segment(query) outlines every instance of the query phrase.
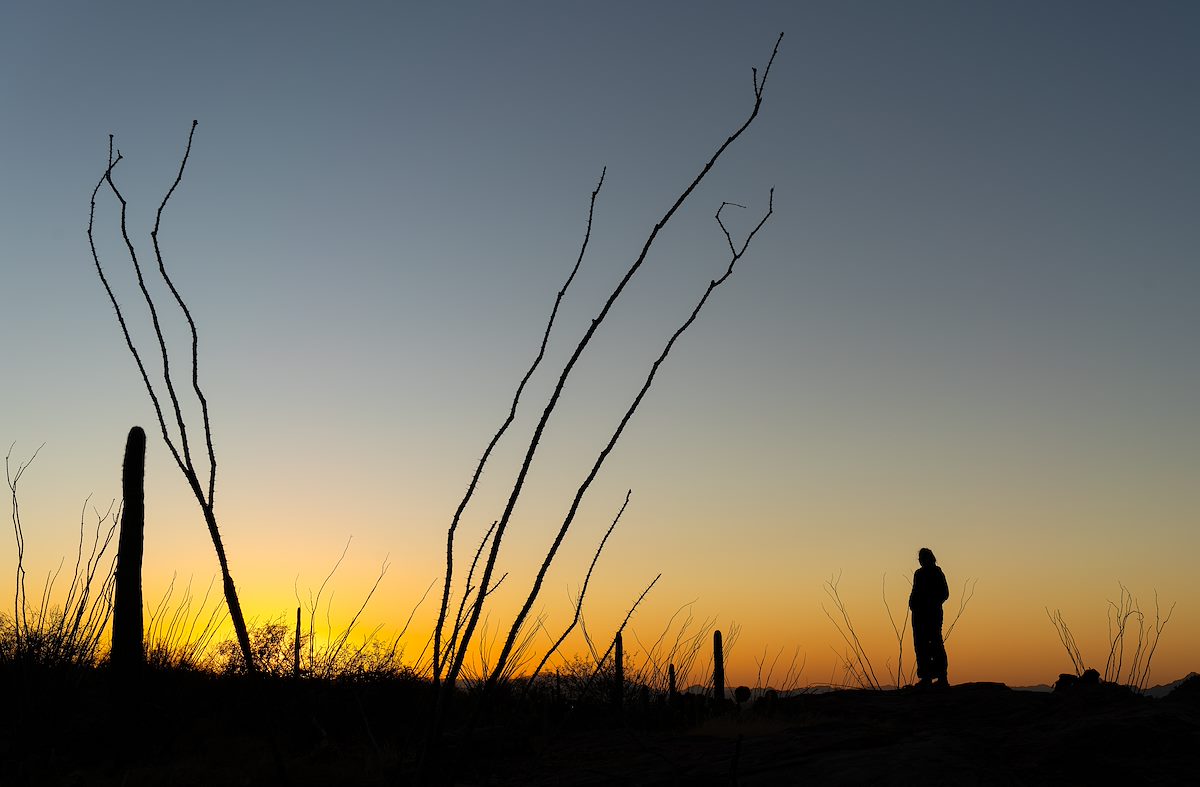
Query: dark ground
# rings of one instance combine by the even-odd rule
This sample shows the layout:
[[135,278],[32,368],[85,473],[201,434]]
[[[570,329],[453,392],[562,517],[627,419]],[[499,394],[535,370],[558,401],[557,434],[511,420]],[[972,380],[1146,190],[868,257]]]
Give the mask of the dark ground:
[[1075,697],[1010,690],[1002,684],[975,683],[955,686],[943,691],[846,691],[789,698],[770,712],[710,719],[679,734],[621,731],[589,736],[564,735],[523,773],[515,772],[507,783],[558,785],[650,784],[913,784],[932,785],[1087,784],[1200,784],[1200,697],[1156,700],[1119,693]]
[[[430,782],[444,784],[512,785],[1021,784],[1200,784],[1200,679],[1193,679],[1164,699],[1142,698],[1108,685],[1070,695],[1014,691],[1000,684],[976,683],[929,691],[845,691],[797,696],[737,711],[674,710],[631,702],[620,717],[607,708],[571,709],[551,702],[523,703],[506,700],[468,734],[450,734],[439,750]],[[0,785],[111,785],[412,784],[428,689],[412,681],[365,682],[261,681],[170,673],[149,675],[136,695],[95,672],[45,674],[5,668],[0,673],[5,702],[0,724]]]

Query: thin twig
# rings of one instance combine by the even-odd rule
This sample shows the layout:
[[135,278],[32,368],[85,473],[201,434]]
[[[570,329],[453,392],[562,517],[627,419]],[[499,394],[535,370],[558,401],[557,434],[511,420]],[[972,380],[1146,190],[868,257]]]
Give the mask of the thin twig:
[[644,599],[662,576],[661,571],[639,596],[627,613],[621,624],[616,631],[608,648],[598,661],[598,665],[580,692],[579,700],[582,701],[591,685],[602,670],[604,664],[608,659],[616,645],[616,637],[623,632],[633,614]]
[[853,661],[847,658],[847,665],[854,665],[854,672],[864,688],[880,689],[881,687],[872,665],[851,621],[848,611],[838,592],[840,574],[825,582],[823,589],[841,616],[843,623],[839,624],[822,603],[821,608],[842,637],[853,657]]
[[[465,493],[456,510],[447,533],[446,569],[442,598],[434,635],[433,668],[433,682],[437,687],[442,675],[441,643],[453,577],[453,554],[455,533],[463,513],[473,495],[484,468],[493,450],[514,419],[522,392],[544,357],[550,335],[561,303],[567,290],[577,274],[589,243],[596,199],[603,184],[606,171],[604,167],[596,187],[591,194],[584,238],[576,261],[565,283],[558,292],[544,331],[538,353],[518,385],[507,416],[489,443],[480,460]],[[459,650],[457,639],[459,628],[457,623],[448,647],[454,650]]]
[[580,618],[583,603],[593,571],[601,553],[609,537],[619,521],[628,504],[632,492],[631,488],[627,492],[622,505],[601,540],[594,554],[577,599],[573,619],[563,632],[554,642],[533,671],[528,680],[528,686],[532,686],[538,675],[549,659],[558,649],[577,625]]
[[973,598],[978,579],[968,578],[963,588],[958,609],[943,637],[943,642],[948,641],[957,623],[961,617],[970,601]]

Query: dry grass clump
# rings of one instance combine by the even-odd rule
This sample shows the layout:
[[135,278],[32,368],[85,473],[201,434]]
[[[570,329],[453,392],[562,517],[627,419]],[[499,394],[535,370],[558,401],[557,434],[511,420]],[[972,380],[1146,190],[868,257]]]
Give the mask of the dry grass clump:
[[16,547],[15,585],[12,614],[0,613],[0,664],[22,664],[49,667],[94,665],[106,656],[104,638],[111,618],[114,581],[115,554],[108,554],[120,514],[112,502],[102,514],[97,507],[90,508],[95,524],[88,526],[90,498],[84,502],[80,517],[76,555],[64,599],[57,604],[52,601],[65,564],[65,556],[56,569],[47,574],[37,604],[31,603],[26,593],[25,538],[18,497],[19,482],[36,457],[40,448],[28,459],[12,466],[11,447],[5,458],[6,479],[11,493],[11,516]]
[[[249,633],[257,672],[270,677],[298,677],[333,680],[365,678],[383,678],[409,676],[414,673],[401,659],[403,652],[398,640],[382,641],[369,634],[353,647],[347,647],[344,640],[331,642],[308,653],[308,635],[300,635],[301,663],[299,674],[295,668],[296,635],[293,628],[278,618],[260,624],[250,623]],[[235,640],[227,639],[217,643],[206,655],[205,669],[219,675],[244,674],[245,667],[240,648]]]

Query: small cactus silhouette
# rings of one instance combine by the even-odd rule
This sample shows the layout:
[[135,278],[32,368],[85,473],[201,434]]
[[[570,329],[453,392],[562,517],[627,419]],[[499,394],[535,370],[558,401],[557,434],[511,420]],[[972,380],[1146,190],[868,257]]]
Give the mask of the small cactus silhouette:
[[141,571],[143,551],[144,515],[144,479],[146,436],[142,427],[134,426],[128,434],[122,472],[122,503],[114,595],[111,663],[114,670],[125,674],[136,672],[144,663]]
[[725,699],[725,680],[723,659],[722,636],[720,630],[715,630],[713,639],[714,679],[714,699],[719,703]]
[[297,606],[294,647],[293,677],[298,678],[300,674],[301,627],[301,607]]
[[669,664],[668,673],[668,695],[669,699],[673,700],[677,693],[676,673],[674,664]]
[[613,703],[619,709],[623,703],[624,685],[623,652],[622,634],[618,632],[615,639],[615,664],[613,690]]

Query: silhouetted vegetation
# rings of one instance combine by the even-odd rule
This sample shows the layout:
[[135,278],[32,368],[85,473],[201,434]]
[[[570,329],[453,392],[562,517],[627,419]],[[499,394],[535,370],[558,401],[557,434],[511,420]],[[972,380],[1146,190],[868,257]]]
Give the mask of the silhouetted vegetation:
[[[244,618],[218,527],[214,506],[217,467],[208,403],[199,382],[199,342],[196,324],[190,311],[167,271],[159,242],[159,232],[163,211],[181,180],[190,154],[197,121],[193,121],[187,144],[176,178],[159,204],[153,229],[150,234],[158,270],[187,323],[191,338],[191,384],[201,410],[201,421],[208,462],[207,487],[202,484],[190,447],[187,421],[170,369],[170,355],[160,319],[159,309],[149,291],[137,253],[127,228],[128,203],[114,182],[112,172],[124,157],[117,149],[114,158],[113,135],[109,135],[108,166],[92,191],[87,232],[95,268],[113,307],[127,347],[133,357],[153,406],[164,442],[199,504],[216,553],[229,614],[247,667],[252,673],[254,666],[251,648]],[[96,197],[104,183],[120,204],[120,232],[140,290],[150,316],[162,366],[162,383],[172,410],[177,434],[173,437],[158,393],[130,331],[123,310],[114,293],[97,251],[94,235]]]
[[[828,685],[880,690],[888,687],[879,678],[867,649],[859,637],[847,606],[841,597],[839,589],[841,578],[840,572],[825,582],[822,588],[833,611],[822,603],[822,610],[833,625],[844,645],[842,651],[834,650],[841,666],[841,677],[832,676]],[[893,687],[901,687],[912,684],[916,676],[916,664],[904,668],[905,638],[911,613],[907,612],[901,623],[897,623],[887,596],[886,574],[883,581],[883,604],[897,641],[897,656],[894,670],[890,658],[884,661]],[[941,636],[943,644],[948,641],[974,595],[977,581],[969,577],[962,586],[958,608]]]
[[66,559],[45,578],[37,605],[30,603],[26,591],[24,524],[21,517],[18,491],[21,478],[35,460],[40,448],[29,459],[12,466],[11,447],[5,459],[7,484],[10,490],[13,529],[16,546],[15,586],[12,616],[0,612],[0,663],[52,669],[94,666],[106,653],[102,645],[112,613],[113,576],[114,560],[108,553],[119,515],[110,504],[102,514],[98,508],[91,507],[92,527],[88,527],[90,498],[84,502],[80,517],[76,555],[64,599],[55,604],[55,590]]
[[[28,605],[0,631],[0,686],[16,711],[5,715],[0,740],[5,784],[384,784],[482,782],[513,784],[591,783],[627,779],[691,782],[754,777],[760,780],[878,780],[914,749],[923,765],[944,774],[993,774],[996,781],[1048,781],[1100,775],[1178,780],[1193,767],[1189,743],[1200,723],[1193,682],[1158,701],[1103,681],[1095,670],[1053,694],[1013,692],[998,684],[966,684],[933,694],[798,690],[794,662],[774,684],[775,662],[764,650],[755,687],[739,686],[727,696],[721,671],[739,632],[735,625],[718,634],[710,620],[697,624],[687,604],[654,639],[644,641],[622,623],[605,648],[579,619],[592,651],[587,656],[562,657],[534,679],[519,674],[486,690],[486,675],[479,671],[446,710],[446,733],[421,766],[434,685],[429,664],[368,633],[358,642],[345,630],[317,642],[285,616],[247,626],[258,673],[247,676],[238,642],[217,638],[226,611],[211,582],[202,597],[174,584],[146,609],[146,667],[134,691],[109,670],[105,636],[112,607],[113,561],[105,557],[119,517],[110,511],[81,521],[78,566],[59,606],[52,573],[36,608]],[[15,521],[20,523],[18,484],[31,459],[7,468]],[[1111,610],[1112,620],[1132,622],[1137,604],[1125,592]],[[1156,755],[1149,761],[1134,748],[1103,745],[1114,736]],[[1109,659],[1127,675],[1132,668],[1114,644]],[[311,596],[310,616],[328,611],[320,590]],[[96,723],[105,707],[114,723]],[[839,752],[854,751],[854,769]]]
[[[760,110],[769,73],[783,35],[780,35],[760,79],[756,68],[753,72],[754,103],[748,117],[720,146],[652,228],[635,260],[609,295],[559,373],[556,384],[534,428],[503,512],[494,526],[478,586],[463,595],[471,597],[465,622],[460,626],[456,619],[449,641],[443,642],[454,575],[454,540],[463,513],[493,450],[513,422],[522,392],[543,358],[562,299],[577,273],[590,240],[596,199],[603,185],[604,171],[591,197],[583,242],[573,269],[555,299],[537,354],[516,388],[508,414],[487,445],[448,528],[443,594],[433,641],[433,676],[435,684],[444,684],[438,707],[442,708],[452,696],[467,653],[481,619],[486,599],[491,591],[500,548],[543,433],[557,405],[570,374],[630,281],[645,261],[657,237],[729,147],[750,127]],[[655,375],[681,335],[690,327],[714,290],[731,276],[735,266],[773,212],[773,189],[766,212],[738,247],[722,220],[722,210],[734,203],[723,202],[714,215],[731,251],[726,273],[710,282],[688,317],[671,336],[649,370],[642,385],[577,490],[519,612],[515,615],[484,684],[490,688],[513,673],[508,663],[519,640],[527,633],[525,626],[548,571],[575,518],[581,501],[654,381]]]
[[[998,781],[1175,774],[1184,757],[1162,756],[1136,770],[1083,766],[1003,736],[1007,731],[1033,729],[1039,747],[1072,722],[1084,737],[1162,721],[1161,740],[1191,742],[1200,722],[1190,699],[1160,706],[1143,696],[1157,644],[1171,611],[1150,623],[1127,590],[1109,607],[1110,647],[1103,676],[1087,669],[1061,613],[1050,616],[1081,679],[1070,686],[1123,680],[1129,688],[1084,711],[1051,694],[1020,696],[999,684],[968,684],[933,695],[886,691],[832,578],[823,588],[833,608],[824,610],[844,642],[841,685],[874,690],[827,692],[801,688],[799,652],[779,671],[783,650],[757,658],[757,684],[727,688],[726,666],[741,629],[693,619],[691,604],[679,608],[656,639],[642,641],[629,623],[662,574],[646,584],[615,628],[589,632],[584,601],[600,555],[631,500],[630,490],[595,549],[567,623],[543,653],[535,645],[546,621],[531,611],[585,496],[671,352],[773,214],[773,188],[754,227],[737,243],[725,223],[726,201],[713,215],[729,249],[727,268],[704,287],[689,315],[668,338],[574,494],[515,615],[489,630],[487,600],[506,578],[497,559],[540,441],[574,368],[666,226],[722,157],[758,117],[782,33],[761,73],[752,69],[753,108],[657,220],[637,255],[572,349],[535,424],[502,511],[481,538],[464,577],[454,561],[461,522],[492,453],[515,420],[523,392],[546,354],[561,304],[586,255],[605,169],[591,194],[583,240],[573,268],[555,298],[536,354],[517,386],[506,415],[484,450],[447,529],[445,568],[441,584],[434,632],[419,654],[406,653],[404,639],[422,596],[396,635],[381,639],[382,626],[357,634],[365,612],[388,568],[387,561],[344,629],[319,631],[318,618],[331,619],[326,592],[350,545],[292,617],[245,619],[217,525],[214,500],[217,465],[207,399],[200,388],[197,324],[166,270],[158,236],[163,211],[183,177],[197,124],[193,123],[176,177],[158,207],[151,238],[157,269],[188,326],[191,342],[190,378],[201,424],[187,423],[159,313],[127,227],[127,203],[112,176],[123,155],[110,144],[107,168],[92,193],[88,233],[96,269],[153,406],[165,445],[199,504],[218,559],[222,594],[172,582],[153,605],[142,599],[145,432],[130,430],[123,468],[123,508],[81,514],[77,552],[63,602],[54,601],[61,567],[46,578],[37,603],[26,596],[25,545],[18,496],[19,480],[37,456],[6,466],[17,550],[13,614],[0,613],[0,688],[11,705],[0,732],[4,784],[377,784],[422,783],[559,784],[577,776],[581,782],[738,783],[739,779],[874,782],[907,768],[903,744],[933,748],[920,753],[922,767],[947,748],[945,777],[959,782],[989,764]],[[96,198],[104,185],[120,204],[120,233],[153,326],[162,379],[148,370],[93,240]],[[903,656],[909,615],[898,625],[888,602],[885,576],[884,603],[900,650],[890,680],[898,688],[913,678]],[[937,642],[947,641],[975,591],[971,580],[964,584],[958,611],[941,635],[944,577],[936,603]],[[588,653],[564,655],[560,648],[578,629]],[[202,429],[206,456],[195,462],[191,446]],[[1116,753],[1076,741],[1072,752]],[[119,520],[118,555],[108,552]],[[972,762],[971,772],[953,770],[965,758]],[[1048,709],[1061,711],[1050,730]]]
[[[1148,686],[1151,665],[1162,633],[1170,619],[1175,607],[1174,602],[1164,616],[1155,591],[1153,622],[1143,613],[1137,600],[1123,584],[1119,583],[1118,601],[1107,601],[1107,628],[1109,647],[1103,671],[1091,669],[1103,683],[1122,685],[1138,693],[1144,692]],[[1082,677],[1089,671],[1072,632],[1060,610],[1051,613],[1047,607],[1046,612],[1071,662],[1075,676]]]
[[143,636],[142,563],[145,504],[144,499],[144,479],[146,436],[141,428],[135,426],[129,431],[122,468],[122,490],[123,498],[116,570],[113,614],[111,660],[114,670],[130,673],[139,671],[145,660]]

